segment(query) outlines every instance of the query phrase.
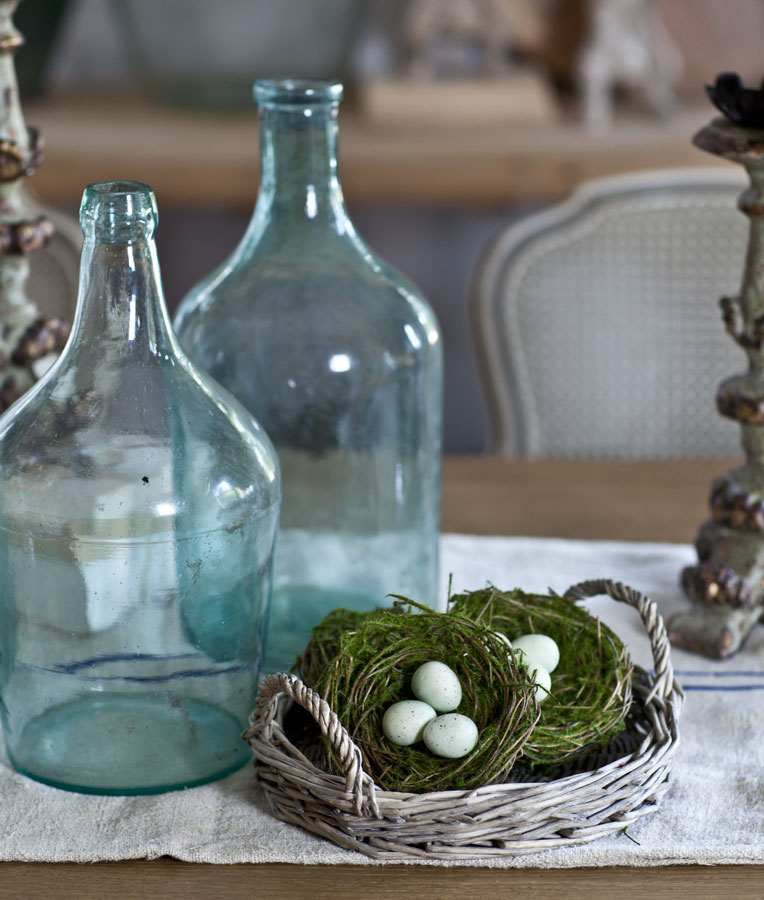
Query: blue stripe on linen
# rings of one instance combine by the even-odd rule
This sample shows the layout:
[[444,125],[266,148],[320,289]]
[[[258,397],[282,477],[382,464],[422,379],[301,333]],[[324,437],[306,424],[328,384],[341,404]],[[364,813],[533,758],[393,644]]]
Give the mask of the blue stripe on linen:
[[[764,670],[726,670],[722,671],[706,670],[675,670],[676,675],[685,691],[726,692],[739,692],[764,691]],[[720,683],[720,680],[732,680],[740,678],[741,684]],[[697,679],[702,680],[698,683],[688,682],[684,679]]]

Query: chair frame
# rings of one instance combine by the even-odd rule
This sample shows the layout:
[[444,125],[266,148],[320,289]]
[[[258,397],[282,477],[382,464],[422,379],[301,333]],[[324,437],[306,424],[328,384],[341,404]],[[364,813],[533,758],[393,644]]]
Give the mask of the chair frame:
[[624,194],[697,189],[735,189],[739,193],[748,186],[747,180],[738,168],[720,166],[690,168],[649,170],[599,178],[584,182],[564,201],[525,217],[504,227],[496,236],[481,259],[473,283],[470,298],[470,309],[473,340],[490,416],[492,433],[488,451],[500,456],[528,458],[539,457],[539,438],[525,412],[531,405],[530,397],[524,397],[523,348],[519,340],[513,342],[502,329],[496,328],[501,303],[506,307],[504,315],[517,316],[517,305],[502,299],[512,292],[511,280],[518,275],[513,265],[534,240],[574,221],[602,202]]

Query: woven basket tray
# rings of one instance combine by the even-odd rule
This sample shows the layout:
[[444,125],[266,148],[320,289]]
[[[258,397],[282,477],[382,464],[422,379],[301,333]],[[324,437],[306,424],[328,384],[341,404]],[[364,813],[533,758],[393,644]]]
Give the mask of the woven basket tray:
[[[624,829],[635,820],[656,810],[665,793],[678,737],[677,722],[684,694],[673,675],[666,629],[653,601],[632,589],[610,580],[587,581],[569,589],[565,596],[577,600],[604,594],[637,608],[650,641],[655,667],[651,674],[635,666],[633,681],[634,701],[625,732],[607,748],[544,780],[524,780],[484,786],[470,791],[456,790],[418,794],[382,791],[364,770],[360,751],[327,703],[295,676],[283,674],[269,675],[260,686],[252,727],[244,735],[254,752],[258,777],[276,816],[331,840],[338,845],[380,859],[448,859],[453,861],[517,855],[586,842]],[[306,709],[335,749],[344,775],[331,775],[315,765],[292,741],[280,722],[285,696]]]

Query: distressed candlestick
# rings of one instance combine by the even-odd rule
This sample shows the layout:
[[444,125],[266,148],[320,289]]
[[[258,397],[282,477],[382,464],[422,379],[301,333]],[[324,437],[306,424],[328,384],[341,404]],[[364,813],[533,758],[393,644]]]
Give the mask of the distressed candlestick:
[[54,225],[30,204],[23,189],[23,179],[33,172],[42,159],[42,142],[36,130],[26,128],[20,104],[13,55],[23,43],[23,38],[13,25],[12,19],[18,0],[0,0],[0,413],[26,391],[65,344],[69,331],[69,324],[56,317],[44,317],[27,292],[30,271],[30,254],[40,250],[54,234]]
[[693,608],[674,617],[669,624],[670,640],[676,645],[713,658],[725,658],[736,652],[764,613],[764,121],[754,120],[758,128],[735,123],[752,121],[741,114],[738,102],[731,111],[712,94],[714,100],[733,121],[717,118],[694,136],[695,146],[745,166],[752,185],[741,194],[737,205],[750,220],[749,244],[740,295],[722,298],[721,305],[727,331],[746,353],[749,365],[747,373],[724,380],[717,392],[718,412],[741,423],[742,444],[746,459],[744,465],[713,481],[710,500],[711,518],[701,526],[696,542],[699,563],[683,570],[682,586],[694,603]]

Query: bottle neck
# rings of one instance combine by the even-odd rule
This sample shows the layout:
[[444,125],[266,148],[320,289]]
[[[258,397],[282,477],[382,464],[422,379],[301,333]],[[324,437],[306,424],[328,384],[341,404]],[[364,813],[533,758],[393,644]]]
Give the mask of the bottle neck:
[[92,239],[85,239],[82,252],[79,301],[73,328],[73,343],[92,343],[102,346],[105,353],[142,356],[166,355],[173,347],[170,325],[163,294],[154,239],[125,243],[105,243]]
[[176,348],[164,299],[155,242],[153,236],[156,219],[156,210],[152,194],[141,193],[140,185],[130,193],[131,183],[126,183],[110,195],[107,191],[89,198],[87,189],[81,213],[84,239],[81,261],[80,290],[72,337],[72,345],[92,345],[101,349],[96,359],[106,359],[115,355],[141,357],[174,355]]
[[327,103],[280,105],[261,104],[260,113],[261,183],[258,199],[258,214],[275,225],[288,219],[291,229],[327,225],[342,235],[352,229],[345,207],[337,170],[337,102]]

